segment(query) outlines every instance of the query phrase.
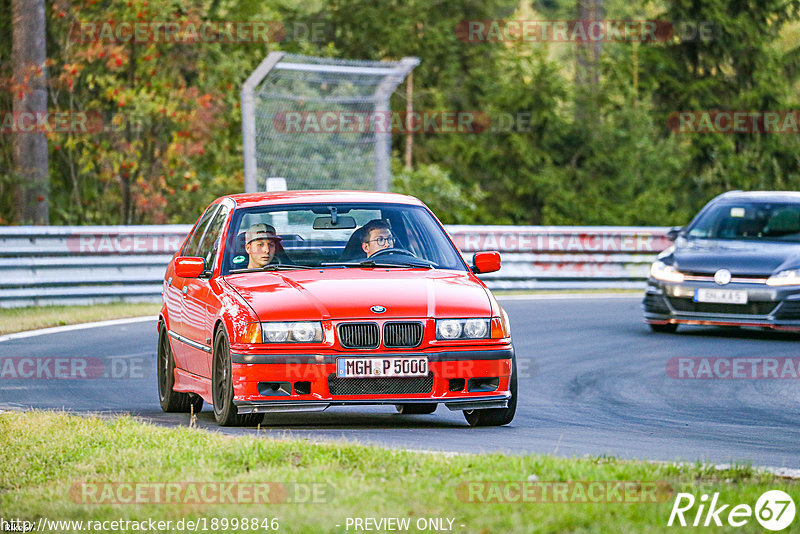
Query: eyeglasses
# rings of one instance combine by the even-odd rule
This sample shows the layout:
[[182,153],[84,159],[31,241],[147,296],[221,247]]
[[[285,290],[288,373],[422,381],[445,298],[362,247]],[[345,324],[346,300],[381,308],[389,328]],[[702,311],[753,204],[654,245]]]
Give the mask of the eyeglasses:
[[394,237],[392,236],[387,237],[381,236],[377,238],[376,239],[364,241],[367,243],[372,242],[377,242],[378,246],[384,246],[388,243],[394,244]]

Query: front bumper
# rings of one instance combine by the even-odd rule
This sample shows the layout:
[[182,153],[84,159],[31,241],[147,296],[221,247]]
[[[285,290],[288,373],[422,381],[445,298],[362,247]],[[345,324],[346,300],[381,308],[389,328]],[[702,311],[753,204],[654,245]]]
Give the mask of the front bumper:
[[[510,378],[514,354],[511,346],[502,349],[454,350],[434,352],[391,352],[308,354],[231,354],[234,401],[239,413],[259,413],[281,411],[322,411],[331,406],[418,403],[441,403],[453,410],[464,410],[506,407],[510,396]],[[406,378],[336,378],[336,358],[341,357],[428,357],[428,377]]]
[[[800,331],[800,286],[773,287],[760,283],[749,283],[733,282],[724,286],[711,282],[696,281],[677,283],[662,282],[650,278],[643,301],[644,319],[649,324],[675,324],[766,327],[778,330]],[[704,288],[747,291],[747,304],[720,304],[694,302],[695,290]]]

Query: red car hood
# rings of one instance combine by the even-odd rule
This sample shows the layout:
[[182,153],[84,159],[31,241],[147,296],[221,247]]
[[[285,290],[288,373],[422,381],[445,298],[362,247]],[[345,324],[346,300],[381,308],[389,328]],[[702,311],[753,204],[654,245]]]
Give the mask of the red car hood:
[[[245,273],[226,276],[225,280],[253,307],[261,321],[285,320],[358,319],[429,317],[490,317],[491,305],[485,289],[470,278],[470,274],[451,271],[349,268],[335,269]],[[385,306],[386,312],[379,315],[371,311],[371,306]]]

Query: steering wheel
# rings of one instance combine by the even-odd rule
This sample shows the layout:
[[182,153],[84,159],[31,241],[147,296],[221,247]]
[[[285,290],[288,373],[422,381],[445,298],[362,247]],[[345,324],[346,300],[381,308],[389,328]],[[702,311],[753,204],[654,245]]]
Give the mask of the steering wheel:
[[382,249],[374,253],[369,257],[371,258],[369,259],[384,255],[395,254],[400,254],[417,258],[416,254],[409,250],[404,249],[402,248],[391,247]]

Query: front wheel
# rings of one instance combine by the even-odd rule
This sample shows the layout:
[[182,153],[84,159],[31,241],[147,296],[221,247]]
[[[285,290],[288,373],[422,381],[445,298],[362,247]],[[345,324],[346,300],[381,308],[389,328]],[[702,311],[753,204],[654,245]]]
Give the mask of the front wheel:
[[214,414],[217,423],[222,426],[248,426],[260,424],[263,419],[263,414],[239,414],[233,400],[233,391],[230,348],[229,342],[224,330],[220,328],[215,337],[212,365],[212,394]]
[[471,427],[479,426],[500,426],[508,424],[512,421],[515,415],[517,403],[517,378],[516,361],[514,360],[512,366],[512,371],[510,381],[510,388],[511,397],[506,408],[488,409],[464,410],[464,417]]
[[199,395],[174,391],[174,379],[175,363],[166,327],[162,322],[159,330],[159,337],[157,371],[159,400],[163,411],[168,412],[186,413],[190,412],[197,413],[202,410],[203,400]]

